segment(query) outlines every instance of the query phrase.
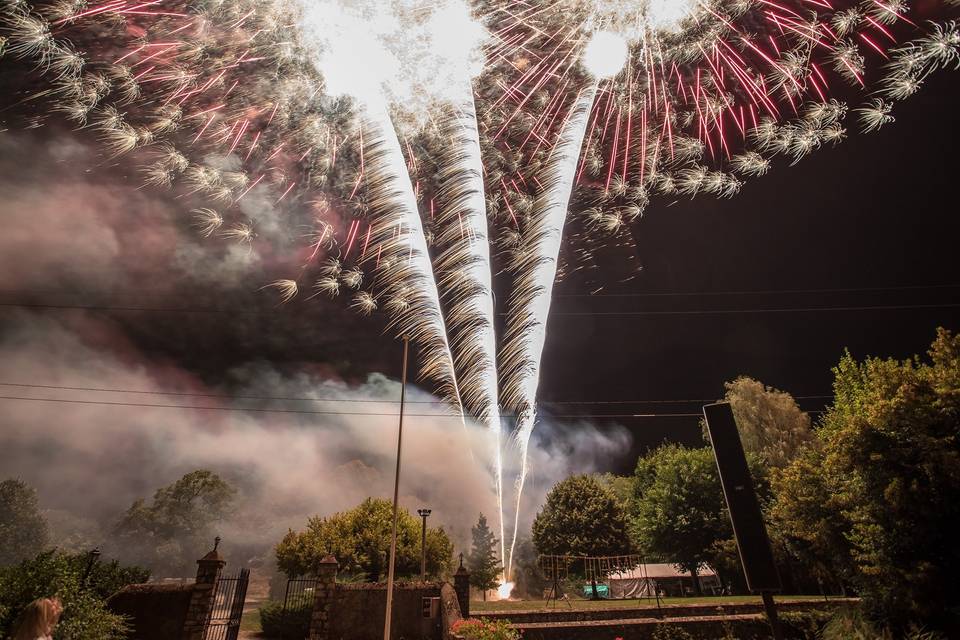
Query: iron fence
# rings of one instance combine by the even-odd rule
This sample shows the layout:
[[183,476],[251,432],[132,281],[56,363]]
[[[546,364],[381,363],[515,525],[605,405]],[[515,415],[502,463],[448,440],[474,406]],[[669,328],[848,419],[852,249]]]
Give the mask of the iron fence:
[[316,578],[296,578],[288,580],[284,595],[283,608],[284,611],[298,610],[310,607],[312,607],[315,595],[315,591],[318,581]]

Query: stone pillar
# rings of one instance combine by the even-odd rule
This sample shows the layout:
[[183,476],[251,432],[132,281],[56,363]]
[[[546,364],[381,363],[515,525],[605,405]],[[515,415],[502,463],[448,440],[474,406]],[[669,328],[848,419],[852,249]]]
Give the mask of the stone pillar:
[[220,538],[217,536],[213,550],[197,561],[198,565],[195,584],[191,594],[191,598],[180,640],[203,640],[206,628],[209,623],[215,601],[217,582],[226,563],[218,552]]
[[309,640],[329,640],[330,632],[330,625],[336,591],[336,579],[339,566],[338,562],[334,556],[328,555],[321,560],[316,569],[317,579],[317,584],[315,588],[315,597],[309,632]]
[[470,617],[470,574],[462,563],[454,575],[454,587],[460,609],[461,616],[465,619]]

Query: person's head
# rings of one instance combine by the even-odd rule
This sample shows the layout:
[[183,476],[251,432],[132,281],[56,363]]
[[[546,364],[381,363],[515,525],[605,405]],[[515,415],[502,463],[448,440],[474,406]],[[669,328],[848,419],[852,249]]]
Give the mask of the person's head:
[[58,622],[63,610],[60,599],[55,597],[37,599],[29,604],[22,613],[20,623],[15,633],[11,636],[11,640],[34,640],[39,637],[51,635]]

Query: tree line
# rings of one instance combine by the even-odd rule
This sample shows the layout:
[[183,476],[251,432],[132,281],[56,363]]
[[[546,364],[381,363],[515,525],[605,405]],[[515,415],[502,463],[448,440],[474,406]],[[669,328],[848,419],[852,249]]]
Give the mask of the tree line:
[[92,530],[53,531],[38,503],[36,491],[20,479],[11,478],[0,482],[0,566],[15,564],[54,547],[67,552],[83,553],[100,546],[106,555],[125,563],[146,567],[157,577],[190,577],[194,576],[196,559],[212,546],[216,525],[230,515],[235,507],[236,490],[215,472],[201,469],[186,474],[172,484],[157,489],[151,500],[140,498],[110,521],[94,525]]
[[[866,616],[896,630],[912,624],[945,629],[956,625],[960,608],[960,587],[955,577],[960,567],[960,546],[955,543],[955,523],[960,521],[960,337],[940,328],[925,358],[918,356],[905,360],[871,357],[859,361],[846,352],[833,370],[833,401],[814,424],[790,395],[744,376],[726,385],[726,399],[732,405],[786,592],[797,593],[826,589],[861,596]],[[597,556],[640,552],[650,561],[671,562],[692,573],[707,562],[732,592],[746,591],[713,454],[705,436],[704,447],[688,447],[665,443],[640,458],[631,477],[608,474],[572,476],[553,487],[535,520],[525,565],[521,553],[521,582],[537,583],[530,553]]]

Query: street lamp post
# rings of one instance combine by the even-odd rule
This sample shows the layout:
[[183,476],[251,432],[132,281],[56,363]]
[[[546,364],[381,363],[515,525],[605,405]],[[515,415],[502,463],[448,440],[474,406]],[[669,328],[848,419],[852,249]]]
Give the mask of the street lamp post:
[[390,640],[393,594],[397,535],[399,484],[401,468],[403,420],[404,416],[408,358],[410,337],[403,335],[403,352],[400,405],[399,412],[396,469],[393,500],[393,517],[388,572],[384,632],[383,636],[384,640]]
[[430,509],[423,508],[418,510],[418,514],[422,519],[422,529],[421,552],[421,581],[426,582],[426,519],[431,513]]
[[84,587],[88,586],[89,579],[94,566],[101,555],[100,547],[98,546],[88,552],[88,559],[82,580],[82,583]]

